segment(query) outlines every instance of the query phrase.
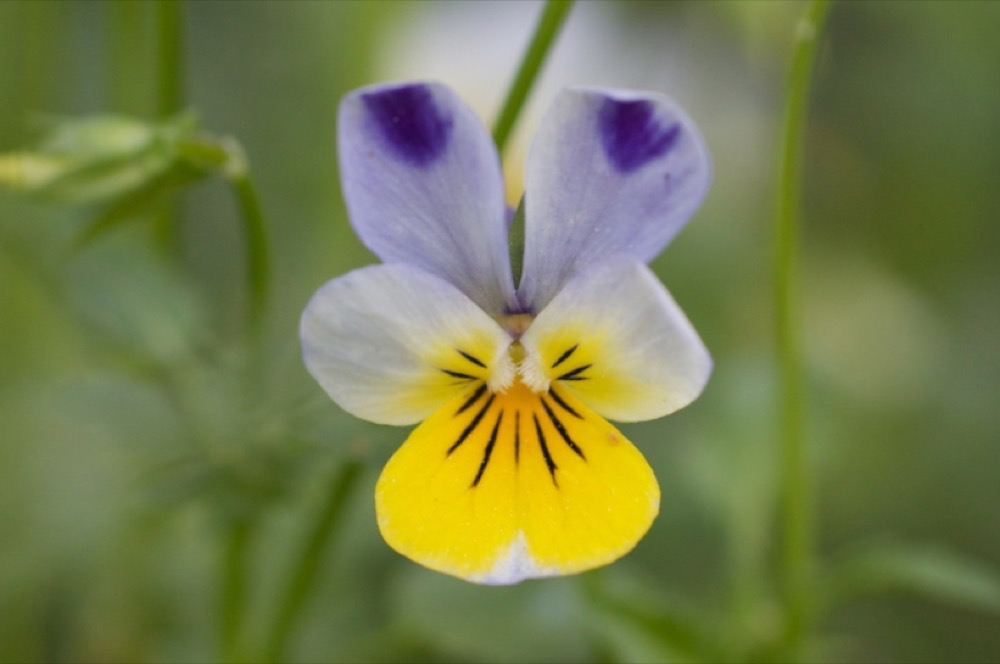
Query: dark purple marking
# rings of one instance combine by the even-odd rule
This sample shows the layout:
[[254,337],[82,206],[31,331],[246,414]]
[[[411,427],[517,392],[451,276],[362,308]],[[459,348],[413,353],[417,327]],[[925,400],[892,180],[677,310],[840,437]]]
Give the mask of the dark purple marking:
[[436,105],[431,90],[424,85],[411,85],[365,94],[362,98],[374,124],[386,145],[399,158],[415,166],[427,166],[441,156],[449,141],[454,119]]
[[665,154],[674,146],[680,134],[680,125],[676,123],[665,127],[655,117],[653,104],[645,100],[630,100],[626,101],[606,99],[599,110],[598,121],[600,135],[603,147],[608,158],[619,172],[628,173]]

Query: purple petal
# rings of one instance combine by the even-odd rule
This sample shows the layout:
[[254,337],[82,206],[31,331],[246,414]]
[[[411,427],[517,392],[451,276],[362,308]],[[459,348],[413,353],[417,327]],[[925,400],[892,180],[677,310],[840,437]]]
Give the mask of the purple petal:
[[680,133],[680,123],[665,124],[658,121],[655,115],[655,107],[647,100],[627,100],[623,101],[607,98],[603,102],[598,115],[599,129],[603,148],[607,157],[620,172],[627,173],[634,171],[653,159],[661,157],[673,147]]
[[438,84],[410,83],[366,88],[346,96],[340,107],[338,138],[343,191],[352,225],[365,245],[386,263],[408,263],[443,278],[461,290],[487,312],[495,316],[516,305],[507,246],[506,209],[500,163],[491,139],[475,114],[448,89]]
[[362,94],[362,98],[369,115],[369,119],[382,140],[385,148],[415,166],[426,166],[442,156],[449,142],[454,124],[452,115],[445,109],[438,109],[429,88],[419,85],[401,87]]
[[526,176],[526,217],[524,270],[518,294],[521,304],[538,312],[572,276],[612,254],[623,253],[648,262],[676,235],[700,205],[712,180],[710,160],[701,135],[686,114],[666,95],[589,89],[564,91],[557,99],[543,121],[529,155]]

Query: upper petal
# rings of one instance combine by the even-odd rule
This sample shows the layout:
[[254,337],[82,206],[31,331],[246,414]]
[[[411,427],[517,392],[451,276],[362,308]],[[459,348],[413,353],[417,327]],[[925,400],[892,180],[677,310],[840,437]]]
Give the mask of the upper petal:
[[498,315],[515,303],[507,243],[506,211],[501,169],[493,142],[475,114],[449,89],[439,84],[412,83],[364,88],[345,97],[340,106],[338,136],[343,190],[352,224],[362,241],[385,262],[411,263],[454,284],[490,314]]
[[560,383],[598,413],[613,420],[638,421],[657,418],[684,407],[699,395],[708,379],[712,364],[707,350],[686,317],[653,273],[642,262],[620,254],[573,278],[537,317],[520,340],[528,356],[522,369],[528,373],[532,384]]
[[561,92],[544,119],[533,143],[527,164],[525,204],[526,216],[524,269],[518,295],[522,304],[535,311],[540,310],[580,268],[612,254],[624,252],[646,263],[658,254],[682,227],[700,205],[711,183],[711,165],[707,149],[696,126],[673,100],[662,94],[582,89]]
[[309,371],[337,404],[357,417],[384,424],[411,424],[424,418],[477,380],[489,381],[497,375],[510,372],[507,350],[511,338],[486,314],[451,284],[416,267],[395,264],[365,267],[328,282],[316,292],[303,313],[300,329],[305,364]]

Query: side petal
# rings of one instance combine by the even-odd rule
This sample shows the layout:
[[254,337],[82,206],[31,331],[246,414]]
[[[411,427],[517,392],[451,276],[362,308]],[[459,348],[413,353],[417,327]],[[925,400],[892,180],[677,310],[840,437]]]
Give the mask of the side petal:
[[415,265],[452,283],[493,316],[501,314],[515,303],[507,243],[506,208],[500,164],[493,142],[474,113],[447,88],[439,84],[411,83],[366,88],[353,92],[342,100],[339,114],[338,137],[342,185],[351,221],[362,242],[386,263],[401,262]]
[[376,510],[381,533],[392,548],[420,564],[470,581],[487,584],[511,584],[530,578],[576,573],[612,562],[632,549],[649,528],[658,512],[660,493],[654,474],[638,450],[613,427],[567,393],[536,394],[519,382],[496,395],[474,387],[419,425],[387,464],[376,486]]
[[476,381],[491,381],[511,372],[507,348],[511,340],[498,324],[453,286],[439,278],[410,265],[395,264],[364,267],[329,282],[317,291],[302,314],[300,330],[305,366],[336,403],[357,417],[383,424],[411,424],[421,420]]
[[654,274],[643,263],[627,256],[616,256],[571,280],[536,318],[520,340],[527,354],[522,370],[528,383],[538,388],[551,384],[561,384],[601,415],[617,421],[639,421],[657,418],[684,407],[700,394],[710,375],[712,364],[707,350],[689,321]]
[[540,126],[527,161],[525,202],[526,218],[524,268],[518,295],[523,305],[538,312],[579,269],[616,253],[626,253],[646,263],[657,255],[687,222],[705,197],[711,181],[711,164],[705,143],[694,123],[669,97],[659,94],[584,89],[565,91],[558,96]]

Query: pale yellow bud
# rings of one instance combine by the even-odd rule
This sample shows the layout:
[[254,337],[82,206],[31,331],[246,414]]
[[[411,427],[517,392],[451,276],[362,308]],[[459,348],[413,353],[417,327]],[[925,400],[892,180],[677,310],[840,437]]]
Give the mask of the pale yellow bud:
[[64,172],[70,164],[68,159],[28,152],[14,152],[0,154],[0,186],[16,190],[26,191],[37,190],[47,185]]

